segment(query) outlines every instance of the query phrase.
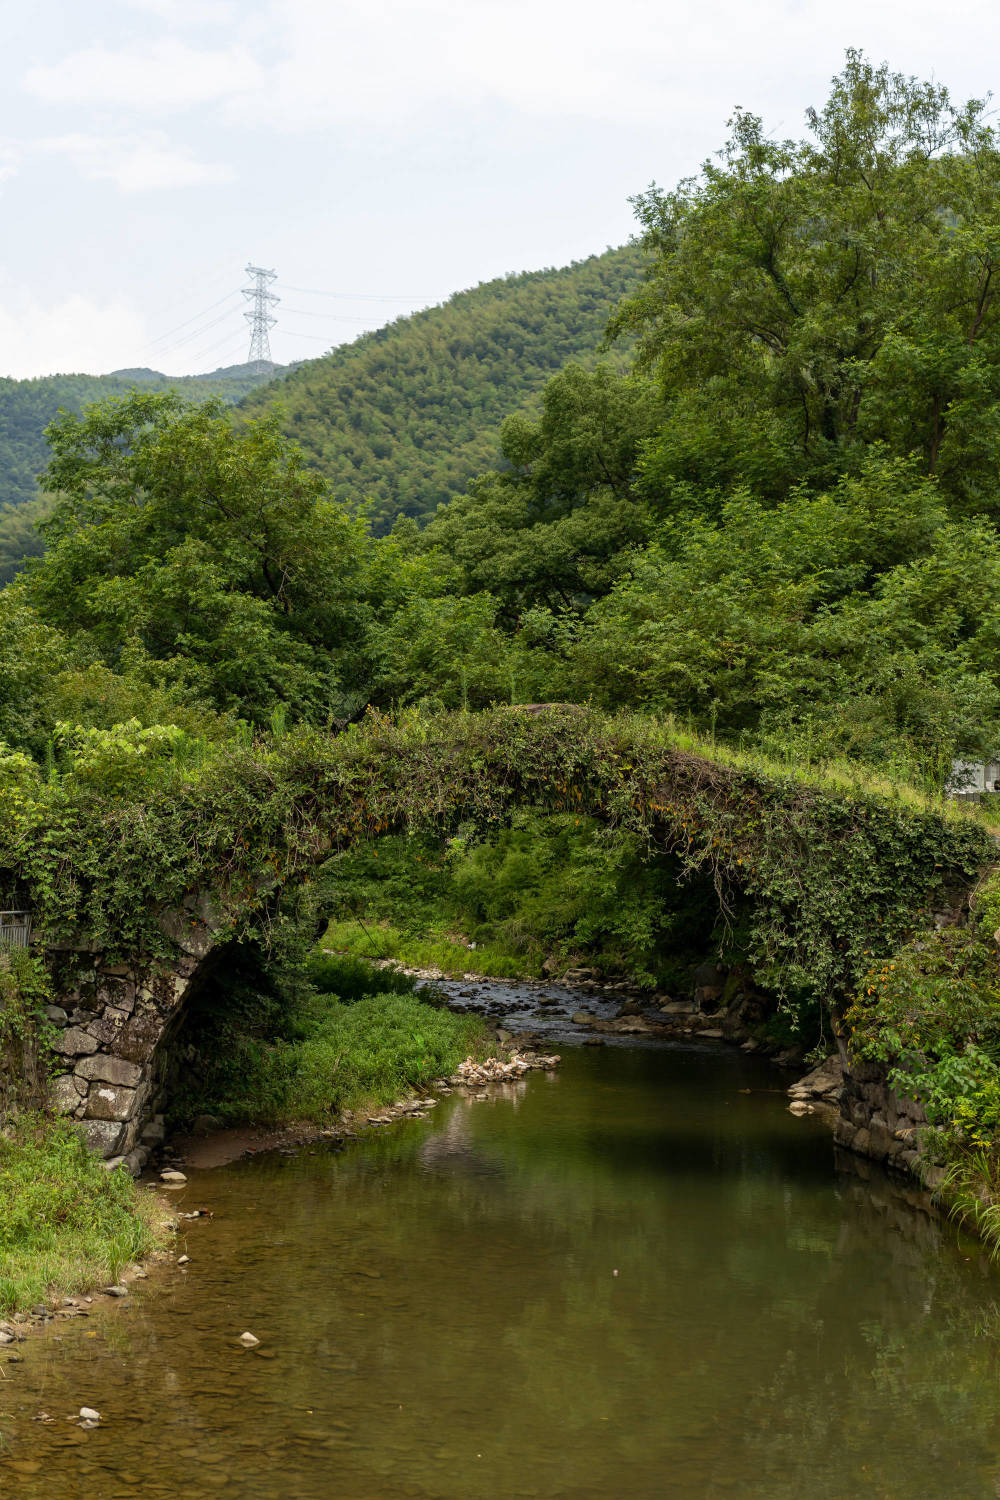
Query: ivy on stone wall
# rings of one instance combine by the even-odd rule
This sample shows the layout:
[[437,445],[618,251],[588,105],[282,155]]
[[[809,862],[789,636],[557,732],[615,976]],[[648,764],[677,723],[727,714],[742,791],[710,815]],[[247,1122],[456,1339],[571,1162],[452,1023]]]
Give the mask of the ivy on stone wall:
[[21,1110],[42,1108],[47,1104],[52,1057],[49,1047],[52,1029],[45,1020],[44,1006],[50,998],[47,974],[40,959],[24,950],[0,949],[0,1123]]
[[[836,1005],[855,989],[872,953],[891,953],[934,909],[967,889],[996,854],[991,837],[974,819],[897,794],[886,794],[695,746],[667,726],[637,715],[608,717],[569,706],[392,719],[370,715],[364,723],[335,738],[310,729],[215,747],[142,747],[150,732],[134,726],[128,755],[121,729],[88,745],[87,760],[46,776],[20,755],[0,759],[0,844],[6,888],[31,907],[48,940],[101,949],[107,957],[169,957],[184,926],[207,921],[216,938],[266,934],[282,889],[305,882],[327,857],[385,833],[418,830],[446,833],[465,821],[486,833],[521,806],[593,816],[680,857],[682,870],[711,870],[723,913],[749,903],[751,957],[761,981],[792,1001],[810,996]],[[101,756],[128,767],[128,774],[103,775]]]

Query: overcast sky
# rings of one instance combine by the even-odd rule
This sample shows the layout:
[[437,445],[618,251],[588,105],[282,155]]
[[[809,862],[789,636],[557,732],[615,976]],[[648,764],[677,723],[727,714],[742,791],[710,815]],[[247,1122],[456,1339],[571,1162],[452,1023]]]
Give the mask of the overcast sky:
[[625,240],[634,227],[628,198],[654,180],[669,186],[720,145],[734,104],[754,109],[780,134],[799,134],[806,105],[820,102],[849,45],[906,73],[937,77],[959,97],[985,94],[1000,78],[1000,9],[993,0],[843,0],[837,5],[798,0],[292,0],[6,0],[0,67],[0,374],[23,375],[144,365],[184,374],[245,360],[249,340],[239,291],[247,262],[277,269],[281,297],[271,348],[277,361],[311,357],[391,318],[503,273],[563,264]]

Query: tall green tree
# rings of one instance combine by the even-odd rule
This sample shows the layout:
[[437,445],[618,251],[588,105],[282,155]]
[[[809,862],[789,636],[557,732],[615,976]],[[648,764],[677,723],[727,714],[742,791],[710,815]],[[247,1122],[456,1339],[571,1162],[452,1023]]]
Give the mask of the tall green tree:
[[759,116],[738,110],[720,157],[671,193],[653,187],[635,200],[652,266],[648,282],[617,316],[615,330],[639,335],[640,360],[657,371],[672,410],[661,436],[648,455],[645,468],[649,489],[674,506],[689,503],[692,484],[704,494],[746,481],[758,494],[779,500],[794,481],[825,485],[858,466],[867,445],[878,440],[898,454],[916,453],[957,506],[993,512],[999,507],[995,480],[1000,454],[1000,152],[982,100],[955,106],[945,88],[892,72],[851,51],[823,109],[808,112],[808,134],[801,140],[772,140]]
[[263,721],[280,705],[293,717],[322,722],[366,694],[370,671],[367,649],[369,624],[384,581],[380,559],[361,521],[327,498],[325,483],[281,434],[272,416],[234,428],[217,400],[193,407],[175,394],[137,394],[90,408],[81,416],[63,413],[47,431],[53,454],[44,482],[56,500],[44,527],[47,553],[29,572],[25,591],[42,619],[88,647],[108,667],[167,684],[192,700]]
[[650,536],[652,515],[636,488],[636,467],[643,443],[658,431],[663,419],[663,404],[654,384],[646,378],[623,374],[604,364],[590,371],[572,363],[545,385],[540,415],[514,414],[501,427],[503,466],[474,480],[467,493],[441,509],[424,534],[427,546],[440,546],[459,569],[459,585],[465,593],[487,589],[505,608],[508,620],[515,623],[522,610],[539,605],[555,611],[578,611],[607,590],[620,570],[626,549]]

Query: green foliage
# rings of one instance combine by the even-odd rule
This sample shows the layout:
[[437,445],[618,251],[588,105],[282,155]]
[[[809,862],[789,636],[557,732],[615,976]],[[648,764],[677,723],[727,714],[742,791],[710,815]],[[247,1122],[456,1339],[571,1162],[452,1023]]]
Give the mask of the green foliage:
[[[842,755],[877,763],[896,762],[940,789],[956,754],[988,755],[1000,738],[1000,677],[996,669],[1000,544],[990,524],[949,520],[937,485],[921,475],[915,463],[872,450],[857,475],[843,479],[829,495],[795,491],[779,508],[765,504],[744,490],[726,499],[714,520],[689,516],[660,527],[650,544],[618,560],[618,578],[576,623],[539,606],[521,613],[515,634],[505,633],[498,601],[480,593],[480,629],[469,662],[492,661],[517,676],[524,690],[544,698],[590,699],[610,707],[631,703],[688,719],[730,740],[744,738],[807,762]],[[417,660],[428,637],[413,614],[407,661]]]
[[921,933],[908,944],[894,951],[889,943],[880,948],[893,956],[869,966],[846,1020],[851,1030],[851,1050],[861,1058],[891,1063],[910,1058],[943,1058],[968,1043],[990,1047],[1000,1045],[1000,953],[990,936],[974,925]]
[[398,925],[391,919],[379,916],[383,892],[378,887],[366,893],[370,920],[357,917],[333,917],[323,937],[324,945],[347,957],[358,960],[389,959],[409,968],[437,970],[446,975],[478,974],[487,976],[514,979],[538,975],[540,971],[522,946],[515,949],[500,942],[486,942],[471,950],[466,939],[456,934],[461,920],[457,913],[443,903],[432,905],[417,900],[408,910],[405,922]]
[[248,366],[236,366],[204,376],[169,377],[148,369],[122,370],[106,376],[67,374],[20,380],[0,377],[0,559],[16,563],[13,530],[6,530],[7,508],[30,506],[37,512],[38,502],[37,476],[50,457],[44,431],[61,410],[78,414],[88,405],[129,394],[132,390],[157,391],[173,390],[195,400],[214,395],[227,402],[237,401],[262,384],[262,377]]
[[279,702],[297,717],[329,722],[353,687],[367,684],[365,644],[372,599],[381,589],[379,552],[366,543],[363,525],[325,499],[325,486],[280,436],[273,419],[265,418],[234,431],[217,401],[194,407],[169,394],[136,395],[90,409],[83,418],[64,414],[48,430],[53,452],[46,479],[56,497],[45,531],[47,555],[30,570],[25,593],[44,620],[108,667],[151,685],[165,686],[182,701],[267,722]]
[[[520,812],[483,840],[462,832],[442,845],[429,839],[387,838],[334,861],[330,902],[335,924],[325,941],[400,958],[418,967],[434,962],[447,971],[524,975],[541,973],[543,961],[552,957],[565,968],[584,961],[610,974],[624,971],[649,984],[679,982],[712,946],[719,905],[710,879],[684,878],[677,856],[654,855],[634,834],[610,834],[588,817]],[[361,923],[352,934],[348,913]]]
[[[648,274],[614,319],[611,332],[639,338],[640,373],[623,377],[569,366],[545,387],[540,417],[512,416],[502,428],[502,461],[433,518],[424,542],[437,548],[416,607],[385,627],[394,701],[499,702],[502,677],[515,681],[518,697],[637,705],[686,718],[704,730],[808,762],[838,755],[897,765],[940,790],[955,756],[990,756],[1000,741],[1000,674],[996,671],[1000,348],[993,227],[1000,207],[1000,147],[979,103],[955,107],[942,87],[902,78],[852,52],[803,141],[775,141],[757,117],[739,110],[721,157],[669,195],[654,188],[637,200]],[[456,594],[479,605],[466,652],[447,643]]]
[[400,516],[423,520],[499,459],[497,428],[507,414],[535,399],[548,379],[571,360],[593,360],[614,305],[637,281],[642,255],[631,245],[563,268],[506,277],[460,293],[441,306],[405,318],[301,366],[243,403],[251,413],[276,403],[285,432],[303,447],[310,462],[328,479],[337,498],[368,504],[376,533],[387,531]]
[[132,1179],[123,1170],[108,1172],[86,1148],[71,1124],[25,1113],[0,1136],[0,1314],[48,1300],[55,1293],[80,1292],[116,1279],[124,1266],[151,1251],[161,1237],[150,1206],[141,1200]]
[[513,620],[526,608],[541,606],[557,613],[578,608],[605,592],[624,567],[628,548],[649,538],[652,517],[636,491],[636,467],[642,442],[655,432],[663,417],[663,406],[651,381],[620,375],[602,364],[589,371],[572,364],[544,386],[539,419],[512,415],[502,425],[500,438],[503,467],[472,482],[467,493],[441,509],[426,530],[425,544],[440,547],[459,568],[458,587],[464,594],[484,591],[501,601]]
[[413,995],[378,993],[345,1005],[331,1005],[298,1051],[294,1110],[314,1119],[333,1108],[354,1108],[363,1103],[385,1104],[399,1098],[405,1091],[426,1088],[433,1078],[451,1073],[470,1052],[482,1056],[487,1052],[486,1029],[478,1017],[459,1016],[437,1008]]
[[39,495],[16,504],[11,503],[0,505],[0,586],[8,584],[25,564],[28,558],[40,556],[45,548],[39,525],[51,511],[51,497]]
[[846,1018],[853,1055],[887,1066],[889,1082],[899,1093],[919,1099],[934,1130],[924,1141],[925,1154],[950,1166],[944,1192],[955,1213],[979,1228],[996,1254],[1000,1245],[1000,1060],[1000,954],[990,926],[998,881],[994,870],[976,904],[975,920],[967,926],[922,933],[881,963],[872,965]]
[[824,107],[808,113],[808,136],[798,141],[776,139],[758,116],[737,109],[724,151],[671,194],[653,188],[635,200],[653,266],[648,282],[618,317],[617,328],[639,334],[642,361],[657,371],[675,405],[661,438],[649,455],[649,474],[667,504],[677,503],[688,483],[707,489],[742,482],[777,501],[796,481],[825,486],[858,463],[870,443],[885,442],[895,454],[917,453],[956,504],[980,510],[994,507],[1000,387],[1000,317],[994,291],[997,247],[992,230],[1000,203],[1000,149],[981,100],[953,106],[945,87],[906,78],[851,51]]
[[930,1124],[938,1127],[937,1149],[947,1155],[972,1150],[986,1150],[995,1155],[1000,1145],[1000,1070],[996,1059],[970,1041],[959,1052],[947,1051],[926,1066],[894,1069],[890,1075],[892,1084],[921,1099]]
[[375,985],[379,994],[413,994],[416,982],[408,976],[389,969],[380,969],[376,977],[370,964],[361,959],[332,953],[315,952],[309,955],[306,967],[308,981],[318,994],[335,996],[341,1003],[347,1004],[372,994]]

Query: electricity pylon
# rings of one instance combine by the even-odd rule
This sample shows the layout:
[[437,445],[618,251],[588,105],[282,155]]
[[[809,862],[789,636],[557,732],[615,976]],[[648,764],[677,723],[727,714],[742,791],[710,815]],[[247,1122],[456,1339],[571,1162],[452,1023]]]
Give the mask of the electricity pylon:
[[242,289],[242,293],[252,304],[252,309],[245,312],[244,317],[252,327],[248,363],[254,366],[254,373],[265,373],[272,362],[268,330],[278,321],[269,312],[270,306],[279,302],[280,298],[268,290],[269,286],[276,278],[276,271],[249,265],[245,269],[254,279],[253,285]]

